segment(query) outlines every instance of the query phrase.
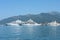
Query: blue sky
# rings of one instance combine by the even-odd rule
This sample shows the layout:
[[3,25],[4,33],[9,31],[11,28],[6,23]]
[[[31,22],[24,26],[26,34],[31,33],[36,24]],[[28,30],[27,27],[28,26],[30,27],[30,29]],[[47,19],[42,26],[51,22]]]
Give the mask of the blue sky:
[[38,14],[42,12],[47,12],[56,11],[60,12],[60,0],[0,0],[0,20],[8,17],[19,15],[21,15],[25,14],[23,15],[28,14]]

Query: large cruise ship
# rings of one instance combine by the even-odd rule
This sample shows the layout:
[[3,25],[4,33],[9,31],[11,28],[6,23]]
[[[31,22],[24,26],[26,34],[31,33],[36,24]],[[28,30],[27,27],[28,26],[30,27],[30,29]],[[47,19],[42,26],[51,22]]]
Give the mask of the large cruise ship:
[[29,20],[25,22],[26,23],[22,25],[42,25],[35,22],[31,19],[29,19]]
[[26,25],[42,25],[35,22],[31,19],[28,19],[30,20],[23,22],[25,21],[17,20],[6,24],[8,25],[15,26]]
[[19,26],[19,24],[21,24],[25,23],[20,20],[18,20],[8,23],[7,24],[7,25],[14,26]]
[[48,23],[48,25],[53,26],[60,26],[60,23],[59,23],[55,21],[53,22]]

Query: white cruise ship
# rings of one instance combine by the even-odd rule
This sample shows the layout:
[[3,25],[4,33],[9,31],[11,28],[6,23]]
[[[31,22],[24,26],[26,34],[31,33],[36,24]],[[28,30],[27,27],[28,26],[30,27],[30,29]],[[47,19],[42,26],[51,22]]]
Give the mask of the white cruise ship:
[[17,20],[15,21],[8,23],[7,24],[7,25],[14,26],[19,26],[19,24],[25,23],[20,20]]
[[35,26],[33,25],[42,25],[35,22],[31,19],[29,19],[29,20],[24,22],[20,20],[12,21],[14,22],[7,23],[7,25],[14,26],[26,25],[27,26],[28,25],[32,26],[31,25]]
[[29,19],[29,20],[25,22],[26,23],[22,25],[42,25],[35,22],[31,19]]
[[48,25],[53,26],[60,26],[60,23],[57,23],[55,20],[54,22],[48,23]]

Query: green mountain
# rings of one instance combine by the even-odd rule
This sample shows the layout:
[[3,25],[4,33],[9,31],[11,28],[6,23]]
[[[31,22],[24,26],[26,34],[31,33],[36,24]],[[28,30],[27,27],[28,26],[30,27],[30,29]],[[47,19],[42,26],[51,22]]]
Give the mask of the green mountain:
[[10,17],[2,20],[0,21],[0,25],[2,25],[3,23],[3,25],[10,22],[14,21],[18,19],[23,21],[27,21],[27,20],[31,19],[36,22],[39,23],[48,23],[54,21],[60,22],[60,13],[58,12],[52,12],[50,13],[42,13],[35,15],[30,14],[26,15],[22,15]]

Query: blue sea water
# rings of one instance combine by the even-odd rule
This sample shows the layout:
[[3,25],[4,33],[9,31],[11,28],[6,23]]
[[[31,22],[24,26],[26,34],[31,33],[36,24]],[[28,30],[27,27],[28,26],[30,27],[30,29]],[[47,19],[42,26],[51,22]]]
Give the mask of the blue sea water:
[[56,27],[55,25],[55,27],[51,26],[0,26],[0,40],[60,40],[60,26]]

